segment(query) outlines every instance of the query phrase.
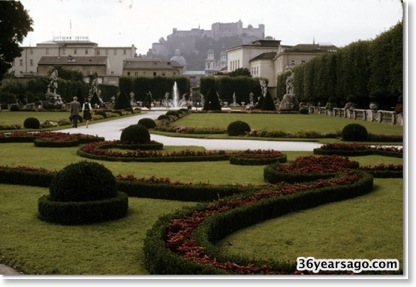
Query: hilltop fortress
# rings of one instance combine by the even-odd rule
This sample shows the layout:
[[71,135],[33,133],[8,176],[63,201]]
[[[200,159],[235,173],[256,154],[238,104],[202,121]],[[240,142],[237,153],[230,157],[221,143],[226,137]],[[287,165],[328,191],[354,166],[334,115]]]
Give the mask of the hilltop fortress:
[[148,51],[147,56],[158,57],[168,61],[174,56],[178,57],[178,52],[186,60],[186,65],[185,69],[190,70],[204,70],[206,60],[209,52],[214,52],[214,59],[220,59],[221,53],[232,47],[250,43],[265,38],[265,25],[261,24],[256,28],[249,24],[245,29],[241,20],[234,23],[215,23],[211,25],[211,30],[206,30],[198,28],[194,28],[190,30],[179,30],[173,28],[172,34],[168,35],[166,41],[162,36],[157,43],[153,43],[152,48]]

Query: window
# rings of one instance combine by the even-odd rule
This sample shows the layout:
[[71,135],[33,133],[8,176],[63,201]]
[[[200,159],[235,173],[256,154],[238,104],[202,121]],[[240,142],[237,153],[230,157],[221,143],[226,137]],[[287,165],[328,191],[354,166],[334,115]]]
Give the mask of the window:
[[30,54],[33,55],[33,49],[30,49]]
[[305,64],[306,62],[305,58],[304,60],[303,58],[301,61],[301,64]]
[[130,72],[127,72],[127,76],[130,76]]
[[76,56],[77,52],[77,49],[74,49],[74,53]]
[[96,51],[96,55],[100,55],[100,49],[97,49]]
[[153,72],[153,76],[156,76],[158,74],[155,72]]
[[291,63],[292,66],[295,65],[295,60],[293,59],[292,58]]
[[30,59],[30,66],[33,66],[33,59]]
[[19,61],[19,66],[23,66],[23,60],[21,58]]
[[85,49],[85,55],[89,54],[88,53],[88,49]]
[[65,55],[66,55],[66,49],[64,47],[62,50],[62,54]]
[[45,54],[47,54],[48,56],[49,52],[49,48],[46,48],[45,50]]
[[126,49],[123,49],[123,55],[126,55],[127,51],[126,53]]

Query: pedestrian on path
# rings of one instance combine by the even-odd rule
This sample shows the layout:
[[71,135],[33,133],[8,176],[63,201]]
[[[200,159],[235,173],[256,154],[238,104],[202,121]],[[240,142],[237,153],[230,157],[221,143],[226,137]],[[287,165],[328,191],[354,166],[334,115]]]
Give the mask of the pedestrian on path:
[[72,122],[72,126],[73,128],[77,128],[79,117],[80,119],[79,113],[81,109],[81,106],[79,102],[78,101],[77,97],[73,97],[73,101],[71,102],[70,103],[70,118]]
[[82,110],[83,114],[83,118],[86,122],[86,128],[88,128],[89,121],[92,119],[92,108],[90,103],[89,102],[88,98],[86,98],[84,104],[83,102]]

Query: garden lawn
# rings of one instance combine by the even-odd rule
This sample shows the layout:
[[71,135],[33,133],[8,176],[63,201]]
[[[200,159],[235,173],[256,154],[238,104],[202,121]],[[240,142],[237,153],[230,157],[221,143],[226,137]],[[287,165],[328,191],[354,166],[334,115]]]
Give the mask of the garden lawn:
[[341,132],[345,125],[352,123],[357,123],[363,125],[369,133],[375,134],[396,135],[403,135],[403,127],[398,125],[381,124],[376,122],[372,122],[360,120],[354,120],[345,118],[325,116],[324,115],[310,114],[305,115],[301,114],[266,114],[244,113],[192,113],[175,121],[174,125],[180,126],[197,127],[223,127],[225,130],[232,121],[243,121],[248,123],[252,129],[261,130],[280,130],[285,132],[314,131],[321,133],[332,133]]
[[402,268],[404,259],[403,248],[403,186],[402,179],[375,179],[373,192],[366,195],[344,201],[333,203],[294,213],[260,223],[237,232],[223,239],[219,244],[220,248],[226,253],[259,259],[296,261],[296,257],[313,257],[320,259],[398,259]]
[[98,224],[74,226],[65,226],[43,222],[37,218],[37,201],[40,196],[49,193],[47,188],[0,184],[0,200],[1,204],[0,221],[1,228],[0,245],[0,263],[5,263],[29,274],[60,275],[144,275],[148,273],[144,266],[143,241],[146,235],[146,231],[156,222],[157,218],[164,214],[185,206],[191,206],[195,203],[139,198],[129,198],[128,216],[118,220]]

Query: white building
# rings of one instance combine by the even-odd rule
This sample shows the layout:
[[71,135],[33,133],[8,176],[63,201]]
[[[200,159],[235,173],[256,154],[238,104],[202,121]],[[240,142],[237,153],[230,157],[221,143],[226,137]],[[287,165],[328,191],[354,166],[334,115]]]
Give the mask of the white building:
[[232,48],[227,50],[228,65],[227,69],[229,73],[241,68],[247,68],[253,77],[267,78],[269,90],[273,97],[276,97],[276,93],[277,77],[292,68],[298,65],[304,64],[310,60],[323,53],[336,51],[338,48],[331,44],[300,44],[293,46],[284,46],[280,44],[281,40],[274,40],[266,39],[252,42],[252,43]]
[[108,58],[107,75],[98,75],[103,78],[107,76],[122,76],[123,66],[123,60],[135,57],[136,53],[136,49],[133,44],[131,47],[99,47],[97,43],[89,41],[88,37],[56,37],[51,41],[45,42],[37,44],[35,47],[23,47],[22,55],[14,60],[13,65],[9,71],[9,72],[13,72],[16,77],[27,76],[36,76],[34,75],[45,76],[38,73],[38,64],[42,57],[68,57],[70,56],[78,58],[82,57],[105,56]]

